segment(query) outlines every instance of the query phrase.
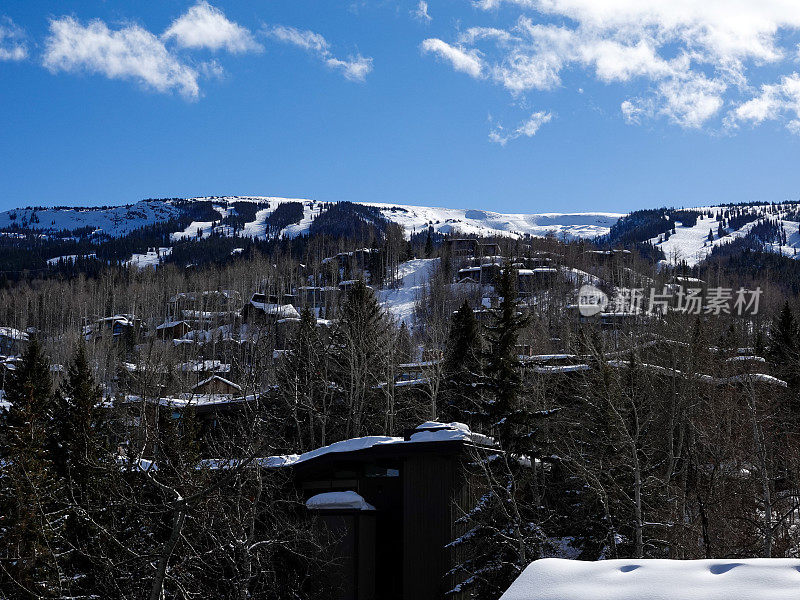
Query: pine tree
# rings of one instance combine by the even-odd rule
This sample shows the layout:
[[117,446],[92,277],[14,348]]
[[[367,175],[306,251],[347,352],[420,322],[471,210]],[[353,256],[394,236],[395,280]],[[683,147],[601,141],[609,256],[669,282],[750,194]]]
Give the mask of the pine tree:
[[64,493],[61,501],[65,520],[63,538],[65,560],[63,566],[65,586],[71,596],[91,593],[97,590],[98,582],[104,579],[106,563],[94,560],[104,554],[103,531],[109,524],[111,517],[108,513],[112,491],[116,489],[118,470],[114,454],[107,407],[102,406],[102,393],[93,376],[86,356],[85,347],[81,345],[55,398],[56,406],[54,420],[57,442],[53,447],[52,459],[55,472],[64,482]]
[[774,318],[771,325],[768,338],[767,357],[776,376],[787,381],[792,389],[796,389],[800,384],[800,327],[788,302],[786,302],[780,312]]
[[482,341],[479,325],[470,306],[465,300],[461,307],[452,315],[451,326],[443,360],[441,393],[442,403],[440,418],[445,421],[457,421],[466,423],[472,428],[478,429],[481,424],[478,420],[481,403],[482,365]]
[[433,252],[433,245],[430,228],[427,233],[426,241],[424,250],[426,258],[430,258]]
[[343,396],[344,422],[343,438],[362,436],[367,432],[377,433],[384,429],[383,424],[386,417],[379,386],[386,383],[387,368],[385,356],[389,342],[389,323],[371,288],[367,287],[362,280],[358,280],[349,290],[340,309],[338,322],[333,334],[332,354],[333,366],[332,378]]
[[289,349],[278,367],[278,388],[284,411],[282,417],[287,439],[292,440],[287,451],[302,452],[327,444],[328,422],[330,415],[330,391],[327,378],[327,345],[319,333],[314,316],[307,307],[301,313],[301,318],[298,328],[289,345]]
[[59,541],[63,525],[58,503],[61,492],[61,480],[55,476],[51,455],[58,436],[52,424],[55,408],[48,362],[38,341],[34,337],[28,346],[6,386],[6,400],[12,405],[2,426],[4,443],[0,458],[4,463],[0,473],[0,546],[3,555],[0,561],[0,589],[23,596],[48,596],[58,587],[60,578],[57,561]]
[[476,450],[471,463],[478,499],[474,508],[456,522],[465,532],[449,546],[459,549],[464,560],[450,573],[460,581],[453,590],[466,592],[470,598],[497,598],[529,563],[540,556],[545,539],[541,525],[544,518],[540,489],[537,485],[535,466],[541,453],[537,443],[537,422],[543,415],[532,408],[525,397],[517,348],[517,340],[520,330],[527,324],[527,318],[521,313],[516,290],[517,272],[507,264],[500,275],[497,291],[501,298],[499,306],[494,312],[487,336],[484,387],[485,395],[479,415],[484,427],[494,438],[497,446],[488,451]]

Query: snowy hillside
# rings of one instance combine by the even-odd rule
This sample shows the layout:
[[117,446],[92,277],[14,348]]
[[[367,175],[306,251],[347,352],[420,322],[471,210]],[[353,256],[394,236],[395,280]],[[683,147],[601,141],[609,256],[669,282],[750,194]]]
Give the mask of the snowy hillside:
[[399,277],[401,278],[396,287],[378,290],[378,298],[381,303],[399,323],[404,323],[408,326],[413,326],[415,304],[423,290],[440,259],[434,258],[432,259],[416,259],[408,261],[400,265]]
[[365,203],[377,207],[386,218],[399,224],[409,233],[423,230],[430,225],[436,231],[446,234],[462,233],[486,236],[499,235],[508,235],[516,237],[527,233],[534,236],[543,236],[550,234],[565,236],[569,239],[594,237],[607,234],[611,226],[623,215],[619,213],[552,213],[530,214],[505,214],[489,211],[469,209],[458,209]]
[[749,207],[751,220],[738,227],[726,226],[724,219],[725,207],[706,207],[698,210],[707,211],[697,219],[696,223],[686,225],[682,222],[676,220],[674,232],[670,236],[660,235],[647,240],[664,252],[667,262],[674,265],[683,262],[692,267],[707,258],[714,248],[728,244],[738,239],[755,236],[757,228],[767,222],[773,223],[778,232],[775,238],[757,235],[765,250],[791,257],[797,256],[797,250],[800,246],[800,223],[796,220],[798,207],[795,203],[778,206],[766,205]]
[[176,217],[181,212],[172,202],[157,200],[155,201],[142,201],[132,205],[102,208],[26,208],[0,212],[0,228],[14,226],[45,231],[73,230],[88,227],[100,230],[111,237],[119,237],[141,227]]
[[[570,239],[594,237],[608,233],[610,227],[623,215],[619,213],[571,213],[505,214],[482,210],[427,207],[378,203],[361,203],[378,208],[385,218],[402,226],[408,235],[432,227],[438,232],[449,234],[504,235],[515,237],[525,234],[540,236],[552,234]],[[142,201],[132,206],[105,208],[71,208],[17,209],[0,213],[0,228],[15,226],[47,232],[93,227],[113,237],[122,236],[137,228],[174,218],[180,214],[180,208],[171,200]],[[304,216],[300,221],[284,228],[279,234],[291,237],[307,233],[313,217],[318,216],[322,210],[322,203],[314,200],[255,196],[231,197],[199,197],[190,200],[211,202],[221,221],[235,210],[226,205],[236,202],[264,203],[269,206],[257,211],[253,220],[246,223],[239,235],[247,237],[265,237],[267,229],[267,220],[279,205],[291,202],[303,203]],[[210,236],[214,221],[195,221],[182,230],[173,233],[173,240]],[[217,225],[217,232],[231,235],[225,226]]]

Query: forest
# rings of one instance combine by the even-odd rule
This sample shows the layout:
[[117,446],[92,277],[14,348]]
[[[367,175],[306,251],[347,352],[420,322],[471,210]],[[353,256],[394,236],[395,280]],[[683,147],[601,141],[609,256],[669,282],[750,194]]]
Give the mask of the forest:
[[[735,255],[715,254],[696,267],[665,267],[647,251],[607,252],[588,242],[538,238],[461,238],[464,247],[498,247],[500,255],[459,254],[454,238],[422,232],[409,239],[366,209],[339,235],[336,209],[314,220],[309,236],[248,245],[233,259],[223,237],[175,244],[174,257],[220,248],[219,257],[186,268],[182,260],[142,269],[117,263],[7,279],[0,295],[0,333],[21,344],[3,360],[0,446],[0,598],[330,598],[332,544],[309,517],[288,469],[268,468],[268,457],[291,456],[363,436],[398,436],[426,421],[461,424],[492,439],[490,450],[464,465],[479,492],[455,525],[461,533],[447,545],[455,560],[446,598],[497,598],[531,560],[549,555],[582,559],[800,557],[800,290],[794,260],[754,249]],[[705,297],[711,288],[762,290],[757,311],[631,313],[585,318],[575,310],[577,288],[588,282],[613,297],[627,290],[676,290],[688,280]],[[192,392],[216,374],[234,391],[217,402],[213,418],[208,417]],[[426,279],[414,289],[410,313],[386,300],[409,284],[402,275],[410,264],[425,265]],[[668,217],[638,214],[627,222],[652,237],[669,231],[675,220],[697,218],[676,212]],[[298,220],[297,207],[286,203],[275,221]],[[291,307],[297,316],[272,318],[267,307]],[[746,219],[746,208],[731,209],[730,219]],[[624,226],[611,232],[619,239],[629,235]],[[755,234],[774,236],[767,224]]]

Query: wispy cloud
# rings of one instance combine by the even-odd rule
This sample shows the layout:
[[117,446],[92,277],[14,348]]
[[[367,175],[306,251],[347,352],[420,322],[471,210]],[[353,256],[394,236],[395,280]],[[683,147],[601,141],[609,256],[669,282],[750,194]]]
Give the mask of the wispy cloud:
[[438,38],[430,38],[423,41],[421,45],[421,49],[424,54],[433,54],[438,56],[451,64],[452,67],[457,71],[465,73],[474,78],[479,78],[483,77],[484,65],[477,50],[473,49],[469,50],[456,46],[451,45]]
[[9,17],[4,16],[0,18],[0,61],[21,61],[28,57],[28,50],[24,31],[16,25]]
[[[446,59],[455,70],[496,82],[515,96],[560,88],[565,72],[579,69],[599,82],[635,88],[635,92],[625,91],[620,99],[620,112],[629,123],[660,116],[684,128],[701,128],[725,115],[726,104],[732,108],[722,122],[729,127],[744,121],[756,123],[774,119],[797,121],[793,78],[797,48],[791,44],[800,28],[800,4],[778,0],[743,0],[732,6],[729,0],[634,0],[477,0],[474,5],[486,11],[516,11],[517,17],[513,25],[501,29],[490,26],[469,28],[455,33],[455,44],[436,39],[423,41],[423,48]],[[790,66],[777,83],[765,85],[753,95],[753,80],[761,67],[780,70],[783,65]]]
[[414,17],[420,21],[428,23],[432,21],[432,17],[430,15],[428,11],[428,4],[425,0],[420,0],[415,10],[410,11]]
[[320,34],[307,30],[302,30],[292,27],[280,25],[264,27],[264,34],[277,41],[298,47],[319,59],[330,68],[341,71],[346,78],[353,81],[364,81],[366,77],[372,70],[373,59],[369,57],[364,57],[359,54],[344,59],[334,56],[326,39]]
[[505,146],[510,141],[522,137],[533,137],[543,125],[551,121],[553,117],[551,113],[544,111],[539,111],[534,113],[511,132],[506,134],[503,127],[500,125],[496,126],[489,134],[489,141]]
[[197,99],[199,95],[198,71],[183,62],[165,46],[161,38],[137,25],[127,25],[117,30],[111,30],[103,21],[95,20],[83,25],[72,17],[63,17],[50,20],[50,33],[45,43],[43,65],[52,72],[87,72],[101,74],[111,79],[134,80],[148,88],[161,92],[177,91],[187,99]]
[[217,50],[224,49],[232,53],[240,53],[263,50],[248,29],[227,19],[223,12],[204,1],[200,1],[183,15],[176,19],[164,33],[162,37],[166,39],[174,39],[178,45],[184,48]]

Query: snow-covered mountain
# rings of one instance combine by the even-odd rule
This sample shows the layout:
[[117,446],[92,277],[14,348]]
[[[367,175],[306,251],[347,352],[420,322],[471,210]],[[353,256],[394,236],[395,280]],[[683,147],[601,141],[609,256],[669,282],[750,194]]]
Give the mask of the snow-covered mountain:
[[[800,203],[745,205],[724,205],[677,209],[648,209],[626,214],[609,212],[504,214],[487,210],[431,207],[370,202],[357,204],[369,208],[367,218],[384,222],[381,217],[402,227],[408,236],[430,229],[440,234],[519,237],[525,235],[540,236],[551,235],[568,240],[604,237],[611,244],[648,243],[662,252],[666,263],[696,265],[713,252],[751,248],[763,249],[794,258],[800,245]],[[291,238],[309,233],[315,220],[333,205],[310,199],[257,196],[228,196],[179,199],[145,200],[132,205],[103,207],[29,207],[0,212],[0,236],[16,236],[33,231],[52,239],[85,238],[90,235],[105,239],[121,238],[148,226],[158,226],[158,231],[166,237],[154,247],[142,247],[127,260],[138,265],[157,264],[172,251],[170,247],[181,240],[206,238],[212,234],[260,239],[280,237]]]
[[[581,213],[505,214],[482,210],[427,207],[378,203],[361,203],[376,208],[390,221],[400,224],[408,235],[431,227],[438,232],[450,234],[504,235],[516,237],[526,234],[537,236],[552,234],[570,239],[587,238],[607,234],[611,227],[623,214],[607,212]],[[167,200],[149,200],[127,206],[96,208],[32,208],[16,209],[0,213],[0,229],[15,225],[28,229],[35,229],[45,233],[92,227],[107,235],[118,237],[143,226],[173,219],[180,215],[183,201]],[[320,214],[324,205],[316,200],[251,196],[247,197],[203,197],[189,200],[210,202],[219,214],[219,221],[236,211],[230,206],[235,202],[251,202],[264,205],[238,234],[243,236],[260,237],[267,235],[267,220],[279,205],[291,202],[303,203],[303,218],[284,228],[279,234],[291,237],[307,233],[314,217]],[[211,234],[213,221],[193,221],[185,228],[173,234],[173,239],[204,237]],[[219,233],[229,234],[233,231],[219,224]]]

